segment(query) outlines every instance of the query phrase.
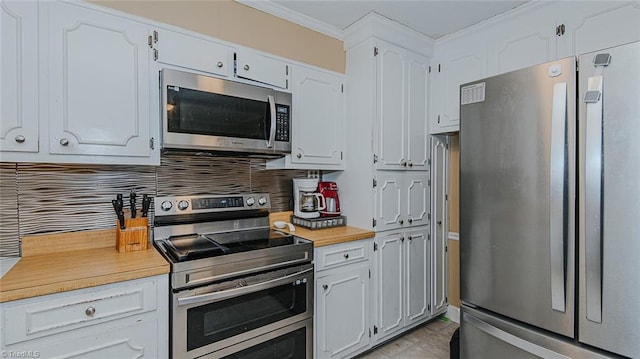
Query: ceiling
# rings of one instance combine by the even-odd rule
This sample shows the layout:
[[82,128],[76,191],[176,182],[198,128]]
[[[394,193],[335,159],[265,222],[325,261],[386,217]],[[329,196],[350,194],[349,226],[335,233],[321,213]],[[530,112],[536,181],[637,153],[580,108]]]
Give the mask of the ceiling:
[[528,1],[498,0],[470,0],[464,1],[452,0],[324,0],[235,0],[244,4],[310,28],[336,38],[342,39],[343,30],[370,12],[374,12],[411,28],[433,39],[444,36],[485,20],[521,5]]

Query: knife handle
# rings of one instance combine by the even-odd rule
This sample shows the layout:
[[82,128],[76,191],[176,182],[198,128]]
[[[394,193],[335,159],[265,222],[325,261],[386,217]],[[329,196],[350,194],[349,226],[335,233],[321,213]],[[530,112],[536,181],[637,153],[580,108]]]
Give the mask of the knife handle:
[[130,204],[131,218],[135,218],[136,216],[136,193],[133,191],[131,191],[130,194]]

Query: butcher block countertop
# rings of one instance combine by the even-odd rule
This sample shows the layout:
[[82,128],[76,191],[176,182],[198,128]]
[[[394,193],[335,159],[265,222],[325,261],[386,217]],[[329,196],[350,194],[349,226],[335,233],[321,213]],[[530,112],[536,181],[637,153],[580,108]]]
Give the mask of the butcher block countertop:
[[[295,232],[291,233],[297,236],[313,241],[315,247],[337,244],[362,239],[371,238],[375,236],[375,232],[347,225],[347,226],[336,227],[324,229],[309,230],[300,226],[295,226]],[[274,229],[273,222],[280,221],[290,222],[291,211],[286,212],[270,213],[270,221]],[[279,229],[288,233],[288,229]]]
[[170,267],[168,263],[150,244],[148,250],[120,253],[115,249],[115,229],[109,229],[24,237],[22,243],[22,258],[0,280],[0,302],[5,302],[118,282],[169,273]]

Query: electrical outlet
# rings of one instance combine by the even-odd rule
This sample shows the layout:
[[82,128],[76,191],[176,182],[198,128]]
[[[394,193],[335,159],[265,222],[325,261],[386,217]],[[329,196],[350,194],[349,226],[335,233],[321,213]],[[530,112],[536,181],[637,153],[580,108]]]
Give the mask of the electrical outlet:
[[320,171],[318,170],[308,170],[307,173],[307,178],[319,179],[320,177]]

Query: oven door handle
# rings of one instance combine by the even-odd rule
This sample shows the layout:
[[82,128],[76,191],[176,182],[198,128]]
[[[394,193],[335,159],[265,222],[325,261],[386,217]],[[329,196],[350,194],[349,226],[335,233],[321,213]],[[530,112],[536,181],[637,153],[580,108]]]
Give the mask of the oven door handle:
[[277,286],[291,281],[291,279],[313,271],[313,267],[308,269],[298,272],[279,278],[273,279],[248,286],[236,288],[210,293],[186,297],[177,299],[177,305],[181,306],[198,303],[209,302],[214,302],[239,296],[249,293]]

